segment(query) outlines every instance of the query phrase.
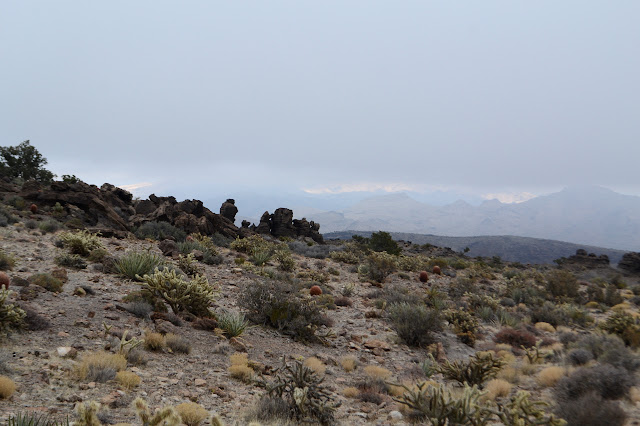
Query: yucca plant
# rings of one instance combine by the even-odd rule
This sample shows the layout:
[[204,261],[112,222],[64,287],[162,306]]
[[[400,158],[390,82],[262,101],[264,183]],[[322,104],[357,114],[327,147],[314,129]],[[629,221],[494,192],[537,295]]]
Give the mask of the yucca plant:
[[47,415],[39,415],[36,413],[18,413],[17,415],[10,417],[7,421],[7,426],[69,426],[69,418],[60,421],[49,418]]
[[127,253],[115,262],[115,269],[119,274],[131,279],[139,281],[138,276],[142,276],[154,273],[153,272],[164,264],[164,260],[157,254],[147,251],[132,251]]
[[217,315],[218,323],[218,327],[224,331],[224,334],[230,338],[233,337],[237,337],[243,334],[245,330],[249,327],[249,322],[245,318],[244,314],[240,313],[228,312]]

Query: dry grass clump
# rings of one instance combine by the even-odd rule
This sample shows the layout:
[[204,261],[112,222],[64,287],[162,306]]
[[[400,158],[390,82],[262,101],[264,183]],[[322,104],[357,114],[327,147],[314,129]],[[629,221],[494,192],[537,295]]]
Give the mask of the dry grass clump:
[[7,399],[11,397],[16,390],[16,386],[13,380],[8,377],[4,376],[0,376],[0,399]]
[[634,404],[638,404],[640,401],[640,388],[634,386],[630,388],[629,393],[629,398]]
[[191,351],[191,346],[188,340],[183,337],[170,333],[165,336],[165,341],[166,345],[172,352],[176,353],[189,354]]
[[343,388],[342,395],[348,398],[355,398],[359,396],[360,391],[355,387],[348,387],[344,389]]
[[144,345],[145,349],[152,351],[159,351],[163,350],[166,345],[166,341],[164,336],[162,334],[153,332],[145,332],[144,337]]
[[354,371],[357,367],[357,360],[353,357],[348,356],[340,359],[340,363],[343,369],[347,372],[349,372]]
[[319,376],[323,376],[324,375],[326,370],[326,366],[319,359],[315,357],[309,357],[311,358],[307,358],[304,362],[303,365],[309,368],[313,371]]
[[537,382],[542,386],[547,387],[554,386],[561,378],[565,376],[567,371],[564,367],[556,366],[551,366],[545,368],[539,372],[536,378]]
[[364,370],[366,375],[375,380],[386,380],[390,378],[392,373],[387,369],[383,367],[372,365],[364,367]]
[[194,402],[186,402],[175,406],[175,408],[179,415],[183,423],[188,426],[197,426],[208,417],[209,413],[205,408],[198,404]]
[[76,374],[81,380],[85,380],[99,382],[105,382],[114,379],[117,373],[125,369],[127,365],[127,360],[122,354],[114,354],[103,351],[89,353],[83,356],[81,361],[76,370]]
[[228,370],[232,377],[247,383],[251,382],[254,372],[252,368],[248,364],[248,355],[245,353],[237,353],[230,356],[231,365]]
[[498,372],[497,377],[498,379],[502,379],[514,384],[518,383],[520,378],[518,369],[517,369],[512,366],[505,366]]
[[535,324],[535,328],[539,330],[551,333],[555,333],[556,331],[556,329],[550,324],[546,322],[538,322]]
[[129,390],[133,389],[141,383],[141,378],[136,374],[132,372],[126,371],[119,371],[115,377],[116,382],[126,389]]
[[512,388],[512,384],[505,380],[501,379],[493,379],[485,384],[484,390],[488,393],[485,396],[485,398],[492,401],[499,397],[504,397],[508,396]]

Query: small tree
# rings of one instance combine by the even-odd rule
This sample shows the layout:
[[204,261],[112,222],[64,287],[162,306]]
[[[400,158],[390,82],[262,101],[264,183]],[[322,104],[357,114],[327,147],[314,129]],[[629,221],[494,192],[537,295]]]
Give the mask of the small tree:
[[56,175],[42,167],[47,164],[47,160],[39,153],[35,147],[31,146],[28,139],[19,145],[10,147],[0,147],[0,175],[8,177],[12,179],[19,178],[25,180],[33,179],[43,182],[51,182]]
[[372,234],[369,240],[369,247],[374,251],[379,252],[383,251],[393,255],[397,255],[401,253],[401,249],[388,232],[380,231],[372,233]]

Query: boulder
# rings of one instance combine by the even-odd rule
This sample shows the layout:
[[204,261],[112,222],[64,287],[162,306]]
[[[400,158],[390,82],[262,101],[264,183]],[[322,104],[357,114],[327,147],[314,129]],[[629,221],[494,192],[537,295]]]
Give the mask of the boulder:
[[618,268],[622,269],[630,273],[636,274],[640,274],[640,252],[630,252],[624,254],[622,258],[618,264]]

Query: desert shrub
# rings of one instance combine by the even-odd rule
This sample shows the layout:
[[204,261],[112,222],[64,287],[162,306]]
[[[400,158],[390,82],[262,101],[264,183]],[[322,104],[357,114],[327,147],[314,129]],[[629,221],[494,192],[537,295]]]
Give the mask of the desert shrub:
[[337,250],[335,246],[315,244],[310,246],[304,242],[298,241],[293,241],[288,243],[288,246],[291,251],[295,253],[306,257],[320,259],[324,259],[328,257],[332,253]]
[[224,312],[224,313],[216,315],[218,322],[218,327],[223,330],[224,334],[229,338],[233,337],[237,337],[243,334],[249,326],[249,322],[245,319],[245,315],[241,313],[231,312]]
[[306,359],[305,358],[304,365],[314,371],[315,374],[321,377],[325,374],[326,370],[326,366],[319,359],[315,357],[310,357]]
[[140,239],[152,239],[160,241],[168,238],[177,241],[184,241],[186,237],[186,233],[180,229],[167,222],[147,222],[140,226],[135,232],[136,237]]
[[165,336],[165,343],[168,348],[174,353],[190,354],[191,350],[191,345],[187,338],[174,334],[170,333]]
[[594,359],[593,354],[589,351],[585,349],[578,348],[572,350],[567,353],[567,359],[572,365],[577,366],[581,366],[586,364],[590,361]]
[[24,223],[25,228],[29,229],[33,229],[37,228],[38,224],[38,222],[32,219],[30,219],[25,222]]
[[340,359],[340,364],[346,372],[350,372],[355,370],[357,367],[358,363],[356,358],[349,356],[347,356]]
[[24,321],[26,315],[25,311],[18,306],[8,302],[7,299],[12,292],[3,286],[0,289],[0,332],[4,332],[21,327]]
[[365,263],[358,268],[359,275],[364,279],[371,280],[375,282],[381,283],[385,281],[386,277],[396,270],[396,256],[383,252],[373,252],[367,256]]
[[143,351],[137,348],[129,350],[126,354],[126,358],[129,363],[135,366],[139,366],[146,365],[148,361],[147,357]]
[[140,318],[147,318],[153,311],[153,306],[149,303],[143,300],[137,300],[124,305],[125,310]]
[[288,403],[281,398],[264,395],[258,401],[255,406],[250,409],[246,418],[247,423],[252,421],[256,421],[268,424],[279,425],[286,425],[291,423],[290,412],[290,407]]
[[536,339],[534,335],[524,330],[520,330],[509,328],[504,328],[494,335],[494,341],[497,343],[505,343],[518,348],[522,346],[526,348],[532,347],[536,345]]
[[591,333],[576,341],[570,343],[569,348],[583,349],[591,353],[593,358],[599,362],[609,364],[615,367],[623,368],[630,372],[634,372],[640,368],[640,358],[630,348],[626,346],[622,339],[614,335],[609,335],[595,334]]
[[0,399],[7,399],[11,397],[16,390],[16,386],[13,380],[8,377],[4,376],[0,376]]
[[209,265],[217,265],[222,263],[223,257],[218,252],[215,244],[210,237],[202,235],[198,233],[189,234],[188,240],[183,242],[178,242],[178,248],[183,255],[188,255],[195,250],[202,252],[202,262]]
[[571,323],[583,327],[587,326],[593,323],[594,321],[593,317],[590,316],[586,310],[572,304],[565,304],[560,308],[565,312],[569,319]]
[[177,405],[175,408],[178,413],[179,414],[183,424],[187,426],[198,426],[209,416],[209,412],[203,407],[201,405],[194,402],[187,402]]
[[372,250],[376,252],[385,252],[391,255],[399,255],[402,250],[394,240],[388,232],[381,231],[377,232],[374,232],[368,240],[368,247]]
[[275,244],[268,241],[258,235],[252,235],[243,239],[238,238],[230,244],[230,248],[236,251],[250,255],[254,254],[256,252],[261,252],[265,251],[268,252],[272,249]]
[[476,385],[481,386],[486,381],[495,377],[500,369],[505,363],[503,360],[494,358],[491,352],[477,352],[467,362],[461,361],[456,361],[452,363],[448,361],[438,367],[438,371],[443,374],[446,378],[457,381],[462,384],[466,384],[470,386]]
[[162,351],[166,345],[165,336],[159,333],[151,332],[146,332],[144,335],[144,340],[143,342],[145,349],[152,351]]
[[295,270],[296,263],[291,254],[290,250],[276,250],[273,257],[275,261],[276,261],[278,265],[278,269],[282,271],[291,272]]
[[568,324],[570,320],[568,313],[560,307],[550,302],[546,302],[541,306],[532,308],[531,313],[531,319],[533,323],[541,322],[545,322],[550,324],[555,327]]
[[165,267],[162,272],[156,269],[153,274],[147,274],[141,277],[143,288],[148,291],[156,297],[160,298],[166,302],[175,314],[183,312],[189,312],[197,316],[210,316],[209,308],[214,301],[217,292],[215,288],[209,284],[205,276],[197,275],[188,281],[176,274],[176,272]]
[[257,282],[247,286],[243,289],[239,302],[248,312],[249,319],[255,323],[271,326],[286,334],[303,341],[314,341],[322,338],[317,332],[322,325],[328,326],[331,324],[330,320],[322,314],[320,310],[313,300],[298,297],[296,289],[289,283],[274,281]]
[[115,261],[115,269],[118,274],[133,280],[139,280],[139,277],[153,273],[153,271],[161,266],[164,262],[163,258],[149,251],[129,251]]
[[569,298],[573,299],[578,296],[579,284],[576,276],[571,272],[564,270],[553,270],[548,273],[546,277],[546,289],[553,297],[560,298]]
[[28,279],[29,282],[33,284],[38,285],[46,289],[46,290],[58,293],[62,291],[63,285],[62,281],[54,277],[50,274],[46,273],[41,273],[30,276]]
[[404,303],[412,305],[420,304],[421,302],[420,297],[414,293],[410,293],[408,287],[400,285],[390,285],[374,291],[366,296],[370,298],[376,299],[376,304],[383,306],[389,306],[393,304]]
[[125,369],[127,364],[126,358],[120,354],[115,354],[103,352],[94,352],[86,354],[82,357],[80,364],[76,368],[76,375],[82,380],[98,382],[105,382],[114,379],[117,373]]
[[541,370],[537,375],[536,379],[539,384],[544,387],[549,387],[555,385],[560,379],[566,375],[566,369],[562,367],[558,366],[550,366]]
[[62,243],[72,254],[76,254],[84,257],[89,256],[92,250],[104,248],[98,235],[85,230],[80,230],[75,232],[64,232],[60,233],[59,238]]
[[595,392],[589,392],[575,399],[566,400],[560,401],[556,409],[556,414],[567,421],[567,426],[599,426],[603,425],[612,426],[623,426],[627,418],[626,414],[617,401],[605,400]]
[[139,385],[141,381],[140,377],[136,374],[132,372],[126,371],[119,371],[115,377],[116,382],[126,389],[130,390],[134,388]]
[[87,269],[87,262],[80,256],[76,254],[63,253],[55,257],[54,261],[58,266],[79,269]]
[[[364,257],[364,252],[357,250],[350,249],[344,248],[345,249],[332,251],[329,253],[329,257],[334,261],[347,264],[356,265],[360,263]],[[350,242],[344,245],[349,247]]]
[[4,206],[0,205],[0,227],[5,227],[9,224],[12,224],[18,222],[18,218],[14,215]]
[[15,260],[13,256],[9,254],[5,253],[5,251],[1,249],[0,250],[0,271],[5,271],[12,270],[15,265]]
[[494,400],[497,398],[504,397],[508,396],[512,388],[512,384],[505,380],[501,379],[492,379],[486,383],[485,388],[486,393],[486,398],[490,400]]
[[601,397],[605,399],[619,399],[627,395],[630,389],[636,382],[635,377],[622,368],[617,368],[611,365],[605,364],[600,364],[590,368],[582,367],[574,372],[569,376],[559,380],[554,390],[557,401],[575,400],[590,392],[595,392]]
[[283,363],[274,373],[274,380],[264,385],[270,398],[279,398],[285,401],[289,407],[290,417],[300,422],[314,420],[323,425],[333,424],[334,418],[334,412],[337,404],[333,403],[333,397],[323,384],[323,378],[318,376],[313,370],[307,367],[297,359],[288,364],[284,358]]
[[433,333],[442,329],[442,321],[437,310],[427,308],[424,304],[393,303],[388,308],[388,312],[393,328],[402,340],[410,346],[425,346],[434,342]]
[[619,311],[614,313],[609,317],[608,317],[604,323],[600,324],[600,327],[604,330],[612,334],[615,334],[621,337],[626,344],[635,347],[640,345],[640,322],[630,314],[623,311]]

